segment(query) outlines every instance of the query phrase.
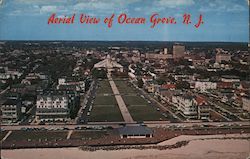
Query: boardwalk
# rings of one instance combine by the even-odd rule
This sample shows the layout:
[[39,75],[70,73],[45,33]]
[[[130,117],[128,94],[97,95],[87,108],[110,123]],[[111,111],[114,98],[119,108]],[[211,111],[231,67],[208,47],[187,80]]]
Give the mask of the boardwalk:
[[134,122],[134,121],[131,116],[123,100],[123,99],[120,94],[115,83],[111,77],[109,77],[109,82],[111,87],[116,99],[118,105],[124,120],[126,123],[130,123]]

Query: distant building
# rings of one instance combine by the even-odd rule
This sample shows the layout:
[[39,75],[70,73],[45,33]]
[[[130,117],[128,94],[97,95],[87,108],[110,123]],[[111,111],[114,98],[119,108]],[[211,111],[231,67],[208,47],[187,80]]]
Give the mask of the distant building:
[[217,83],[206,81],[207,82],[200,81],[196,81],[195,84],[195,89],[200,91],[203,92],[209,90],[213,90],[217,88]]
[[21,101],[18,99],[8,99],[2,104],[1,108],[2,114],[2,123],[7,124],[8,124],[12,123],[17,122],[20,117],[21,113]]
[[217,88],[220,89],[232,89],[233,87],[233,83],[231,82],[218,82],[217,84]]
[[164,60],[168,59],[169,55],[167,54],[152,53],[146,53],[146,59],[151,60]]
[[199,96],[197,98],[196,96],[197,109],[198,115],[198,119],[203,120],[209,120],[210,118],[210,107],[208,103],[207,103],[205,99]]
[[120,138],[152,138],[153,136],[153,131],[149,128],[145,126],[127,126],[119,128],[118,127],[118,131],[120,135]]
[[94,65],[94,68],[99,69],[104,69],[108,71],[110,73],[116,70],[120,72],[123,72],[123,66],[118,63],[112,59],[111,58],[109,54],[104,60],[99,62]]
[[216,62],[219,63],[223,62],[223,61],[227,62],[231,61],[231,55],[230,54],[222,53],[217,53],[216,56]]
[[175,44],[173,47],[173,58],[174,60],[179,59],[184,57],[185,50],[185,46],[180,44]]
[[69,117],[69,100],[68,96],[64,95],[40,95],[38,96],[37,97],[36,105],[37,109],[36,112],[37,120],[44,121],[64,121],[68,119]]
[[243,109],[245,110],[249,112],[250,112],[250,97],[244,97],[243,99],[242,97]]
[[168,48],[164,48],[164,54],[168,54]]
[[146,82],[144,85],[144,89],[149,93],[153,93],[155,90],[155,84],[154,84],[151,82]]
[[57,89],[67,90],[71,90],[81,92],[85,92],[85,83],[84,79],[73,77],[63,77],[58,79],[58,84]]
[[225,75],[221,77],[221,81],[224,82],[240,82],[240,78],[237,76],[233,76]]
[[165,84],[161,85],[160,89],[163,90],[175,90],[176,88],[176,84],[166,83],[168,84]]

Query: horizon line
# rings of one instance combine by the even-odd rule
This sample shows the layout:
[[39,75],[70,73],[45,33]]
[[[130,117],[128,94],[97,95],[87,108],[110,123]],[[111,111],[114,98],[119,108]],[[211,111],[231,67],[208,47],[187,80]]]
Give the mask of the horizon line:
[[168,41],[152,40],[49,40],[45,39],[47,40],[0,40],[0,42],[8,42],[17,41],[15,42],[29,41],[33,42],[37,41],[42,42],[40,41],[49,42],[178,42],[186,43],[188,42],[193,43],[197,42],[195,43],[244,43],[249,44],[250,42],[248,41],[249,42],[243,41],[177,41],[179,40],[175,41],[171,41],[173,40]]

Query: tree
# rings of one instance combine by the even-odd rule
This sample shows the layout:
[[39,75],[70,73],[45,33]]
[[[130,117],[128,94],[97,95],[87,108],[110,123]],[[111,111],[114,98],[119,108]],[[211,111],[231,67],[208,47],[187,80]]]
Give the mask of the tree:
[[105,79],[107,78],[106,71],[104,70],[93,69],[92,74],[94,78],[98,78]]
[[141,78],[139,79],[138,80],[138,87],[141,88],[143,87],[143,82]]
[[162,78],[157,78],[159,79],[156,79],[157,84],[161,85],[165,83],[166,81],[166,80]]
[[179,89],[190,89],[190,84],[188,82],[184,81],[178,81],[176,84],[176,88]]

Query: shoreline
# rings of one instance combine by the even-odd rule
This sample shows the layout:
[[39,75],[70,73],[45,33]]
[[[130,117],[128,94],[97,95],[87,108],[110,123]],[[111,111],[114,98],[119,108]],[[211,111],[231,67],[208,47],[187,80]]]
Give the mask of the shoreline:
[[[187,145],[178,148],[172,149],[161,150],[155,149],[122,149],[108,150],[86,151],[82,150],[76,147],[72,148],[48,148],[26,149],[2,150],[1,157],[4,159],[18,159],[22,158],[29,159],[34,159],[32,158],[41,159],[47,158],[54,159],[62,159],[67,158],[82,159],[83,155],[85,158],[98,159],[102,158],[117,159],[187,159],[185,158],[194,159],[206,158],[213,159],[218,159],[216,158],[225,159],[241,159],[249,157],[250,144],[250,140],[242,139],[221,139],[205,139],[207,140],[197,139],[191,140]],[[178,140],[183,138],[177,137],[177,141]]]
[[72,145],[55,145],[49,146],[43,145],[45,146],[27,147],[21,147],[9,148],[1,147],[1,150],[15,150],[20,149],[18,150],[31,149],[50,149],[57,148],[55,149],[70,148],[78,148],[83,151],[88,151],[92,152],[100,150],[110,151],[115,150],[128,150],[126,149],[143,150],[152,149],[159,150],[176,149],[187,146],[191,141],[213,140],[248,140],[250,145],[250,133],[245,133],[247,134],[233,134],[205,135],[181,135],[164,141],[160,141],[155,143],[135,143],[119,144],[99,145],[82,145],[78,146]]

